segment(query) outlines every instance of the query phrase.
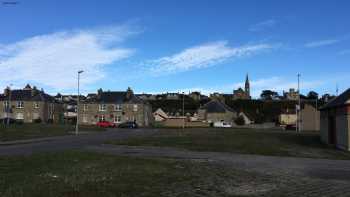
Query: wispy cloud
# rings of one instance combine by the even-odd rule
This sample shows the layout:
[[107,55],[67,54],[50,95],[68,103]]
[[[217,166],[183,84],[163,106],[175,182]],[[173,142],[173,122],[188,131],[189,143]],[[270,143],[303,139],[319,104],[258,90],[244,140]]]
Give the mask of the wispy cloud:
[[82,85],[91,84],[103,78],[104,74],[103,66],[128,57],[132,55],[135,50],[119,46],[120,44],[132,35],[136,34],[139,32],[129,25],[121,25],[119,26],[111,26],[88,29],[64,31],[32,37],[13,43],[0,45],[0,73],[2,73],[2,79],[3,83],[8,83],[21,84],[29,82],[44,86],[58,90],[70,89],[76,86],[76,76],[78,70],[84,70],[84,76],[82,80]]
[[252,25],[249,29],[249,31],[254,32],[262,31],[268,28],[270,28],[276,25],[277,23],[277,21],[273,19],[268,19],[270,20],[263,21],[259,23]]
[[335,44],[341,41],[337,39],[329,39],[327,40],[321,40],[310,42],[305,44],[304,46],[308,48],[313,48],[326,46]]
[[348,50],[344,50],[339,52],[338,54],[341,55],[345,55],[350,54],[350,49]]
[[265,44],[248,45],[244,46],[236,47],[229,47],[227,41],[218,41],[188,48],[180,52],[170,56],[162,57],[158,59],[149,61],[145,63],[147,70],[153,75],[161,75],[180,72],[207,67],[219,64],[228,60],[241,57],[248,56],[254,54],[258,52],[265,51],[277,47],[277,45]]

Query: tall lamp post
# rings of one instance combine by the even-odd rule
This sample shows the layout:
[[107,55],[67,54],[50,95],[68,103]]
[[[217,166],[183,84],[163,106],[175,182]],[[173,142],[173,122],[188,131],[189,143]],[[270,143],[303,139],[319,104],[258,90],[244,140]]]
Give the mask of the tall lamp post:
[[185,126],[185,116],[184,107],[185,109],[184,104],[184,100],[185,94],[186,93],[182,92],[183,96],[183,104],[182,102],[183,106],[182,104],[183,119],[183,126],[182,126],[184,130]]
[[300,132],[301,130],[300,125],[301,127],[300,120],[301,122],[300,118],[301,108],[300,91],[300,76],[301,76],[298,72],[297,78],[298,76],[298,101],[297,116],[297,132]]
[[79,71],[78,72],[78,88],[77,103],[77,110],[76,123],[76,127],[75,134],[78,135],[79,129],[79,108],[80,92],[80,74],[84,72],[85,71],[81,70]]
[[7,124],[9,127],[10,121],[9,115],[11,108],[11,88],[12,84],[10,84],[8,88],[9,94],[8,103],[6,109],[7,107],[6,112]]

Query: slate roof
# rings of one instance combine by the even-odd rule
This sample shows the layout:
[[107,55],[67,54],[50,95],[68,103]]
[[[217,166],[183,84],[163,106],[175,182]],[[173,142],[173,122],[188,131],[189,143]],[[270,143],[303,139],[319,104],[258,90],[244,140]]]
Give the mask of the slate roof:
[[[51,96],[47,94],[42,91],[36,90],[37,92],[36,94],[32,95],[32,90],[11,90],[11,100],[14,101],[44,101],[53,102],[55,101],[54,97]],[[9,95],[6,95],[6,97],[3,93],[0,97],[0,101],[4,101],[9,99]]]
[[200,108],[200,109],[204,109],[208,112],[206,113],[225,113],[226,111],[235,112],[234,110],[225,104],[221,102],[216,100],[213,100],[209,102]]
[[96,96],[89,98],[88,98],[84,101],[87,103],[128,103],[143,103],[143,101],[139,98],[133,94],[131,94],[131,98],[128,99],[127,96],[127,92],[125,91],[109,91],[105,92],[102,92]]
[[348,104],[346,103],[349,99],[350,101],[350,88],[348,89],[344,92],[338,96],[333,99],[320,109],[324,109],[337,107],[342,106]]

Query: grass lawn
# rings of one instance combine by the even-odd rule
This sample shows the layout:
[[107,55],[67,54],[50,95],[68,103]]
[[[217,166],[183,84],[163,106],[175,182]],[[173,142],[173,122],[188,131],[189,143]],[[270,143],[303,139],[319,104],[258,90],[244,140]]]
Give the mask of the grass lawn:
[[264,192],[269,191],[269,186],[267,182],[273,186],[281,183],[272,177],[251,172],[233,169],[226,166],[210,164],[198,161],[182,161],[166,159],[150,159],[116,156],[76,151],[69,151],[60,153],[48,154],[38,154],[30,156],[0,157],[0,197],[14,197],[18,196],[35,197],[96,197],[133,196],[137,197],[148,196],[186,196],[190,197],[195,196],[238,196],[243,190],[239,187],[247,188],[247,185],[251,185],[248,189],[253,187],[255,192],[259,192],[256,188],[261,184]]
[[[4,125],[0,124],[0,141],[6,141],[26,139],[36,138],[43,137],[57,136],[64,135],[69,135],[72,130],[73,132],[75,127],[72,125],[50,124],[36,124],[32,123],[34,124],[13,124],[9,126]],[[83,131],[102,131],[105,129],[97,127],[93,126],[80,126],[80,130]]]
[[233,129],[205,128],[201,129],[186,129],[183,131],[180,129],[160,129],[154,136],[131,138],[124,140],[110,141],[106,143],[121,145],[140,146],[151,146],[170,147],[183,148],[196,151],[204,151],[227,152],[247,154],[252,154],[278,156],[289,156],[302,157],[319,158],[342,159],[350,159],[350,153],[337,150],[328,147],[321,143],[318,132],[297,134],[293,132],[281,131],[272,131],[248,129]]

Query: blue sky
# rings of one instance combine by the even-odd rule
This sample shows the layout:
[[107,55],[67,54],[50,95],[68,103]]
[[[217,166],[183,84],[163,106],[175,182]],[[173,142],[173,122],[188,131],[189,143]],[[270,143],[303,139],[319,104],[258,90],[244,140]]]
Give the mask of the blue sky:
[[48,92],[74,93],[76,89],[76,70],[84,69],[82,76],[82,93],[94,92],[100,87],[106,90],[125,90],[129,85],[137,92],[157,92],[200,91],[204,93],[217,92],[231,93],[233,89],[243,85],[246,73],[250,76],[253,96],[257,96],[264,89],[271,89],[281,92],[290,88],[296,87],[297,73],[301,73],[301,86],[304,93],[314,89],[320,93],[335,93],[337,83],[341,92],[349,87],[350,81],[350,22],[349,1],[250,1],[176,0],[158,1],[154,0],[102,1],[69,1],[19,0],[17,5],[4,4],[1,0],[0,11],[0,72],[2,76],[0,80],[1,87],[11,84],[15,87],[21,87],[28,83],[44,88]]

